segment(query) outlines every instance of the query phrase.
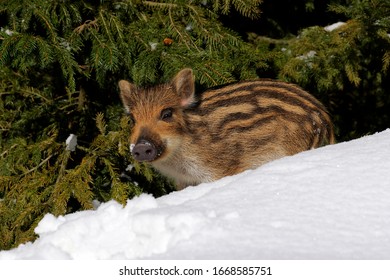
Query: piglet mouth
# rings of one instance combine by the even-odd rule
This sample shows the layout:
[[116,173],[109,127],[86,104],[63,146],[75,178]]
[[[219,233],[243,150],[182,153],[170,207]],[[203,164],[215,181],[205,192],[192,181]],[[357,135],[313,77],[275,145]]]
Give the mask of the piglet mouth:
[[131,152],[134,159],[140,162],[150,162],[155,160],[160,156],[162,152],[160,148],[159,150],[154,143],[153,145],[153,142],[146,140],[141,140],[136,143],[137,144],[132,144],[131,147]]

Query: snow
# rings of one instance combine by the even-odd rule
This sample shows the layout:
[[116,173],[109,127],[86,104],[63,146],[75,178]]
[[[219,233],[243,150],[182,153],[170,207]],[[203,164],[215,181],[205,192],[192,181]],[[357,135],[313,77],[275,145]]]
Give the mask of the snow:
[[302,60],[306,62],[308,67],[312,69],[313,63],[311,62],[314,57],[316,56],[317,52],[313,50],[312,50],[308,52],[307,53],[297,57],[297,59]]
[[312,50],[307,53],[301,56],[297,57],[298,59],[305,60],[309,58],[312,58],[316,56],[317,52],[313,50]]
[[16,249],[0,252],[0,259],[235,259],[390,259],[390,129],[382,132],[355,140],[308,151],[272,162],[256,169],[210,183],[192,187],[157,198],[145,194],[130,200],[125,207],[114,201],[98,204],[95,210],[83,211],[58,217],[47,213],[35,230],[39,237],[35,242],[21,245]]
[[8,29],[5,29],[1,27],[0,30],[2,32],[3,32],[9,36],[12,36],[15,32]]
[[149,44],[151,48],[152,52],[153,51],[157,49],[158,43],[156,42],[149,42]]
[[337,29],[346,24],[345,22],[338,22],[333,24],[332,24],[325,27],[324,26],[325,31],[331,32]]
[[70,151],[74,151],[76,150],[77,142],[77,136],[73,134],[70,134],[66,140],[66,150]]

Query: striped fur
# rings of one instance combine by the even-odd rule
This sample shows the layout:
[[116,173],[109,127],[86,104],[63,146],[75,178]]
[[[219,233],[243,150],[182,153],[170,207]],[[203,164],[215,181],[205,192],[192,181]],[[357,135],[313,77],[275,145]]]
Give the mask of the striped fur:
[[[239,82],[216,89],[209,90],[198,96],[194,92],[194,81],[191,69],[184,69],[178,73],[171,83],[148,89],[140,89],[125,81],[120,81],[121,97],[125,107],[135,120],[130,141],[135,145],[145,139],[156,147],[156,157],[148,162],[163,174],[174,179],[180,189],[186,186],[213,181],[226,176],[236,174],[245,170],[255,168],[269,161],[334,142],[334,136],[331,120],[324,106],[311,95],[295,85],[273,80],[259,80]],[[167,108],[173,115],[169,118],[162,117]]]

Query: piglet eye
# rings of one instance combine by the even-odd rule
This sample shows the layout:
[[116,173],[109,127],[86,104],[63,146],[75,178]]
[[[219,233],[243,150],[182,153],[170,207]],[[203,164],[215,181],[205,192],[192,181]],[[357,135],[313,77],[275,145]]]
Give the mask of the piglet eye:
[[171,108],[167,108],[163,110],[162,109],[160,119],[164,121],[168,122],[172,120],[173,113],[173,109]]

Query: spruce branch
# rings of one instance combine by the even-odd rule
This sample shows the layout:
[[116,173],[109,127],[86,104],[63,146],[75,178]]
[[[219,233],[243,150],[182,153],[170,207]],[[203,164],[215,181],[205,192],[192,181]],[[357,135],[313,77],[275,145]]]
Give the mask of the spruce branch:
[[24,176],[28,175],[28,174],[36,171],[50,160],[54,155],[51,155],[49,156],[43,160],[36,166],[35,167],[28,170],[21,175]]
[[38,20],[40,20],[45,26],[47,31],[49,31],[49,38],[51,38],[52,42],[52,43],[56,44],[57,42],[57,33],[49,18],[39,9],[34,9],[34,13]]
[[[182,37],[182,41],[186,46],[188,50],[191,50],[191,48],[189,44],[187,42],[188,40],[192,40],[186,36],[186,39],[184,36],[179,30],[176,25],[174,20],[173,19],[172,13],[170,9],[169,8],[168,12],[170,23],[170,27],[178,34],[181,39]],[[194,45],[193,43],[192,45]]]
[[98,128],[101,135],[105,135],[106,133],[106,128],[107,126],[104,120],[104,114],[100,112],[100,113],[97,114],[96,118],[96,122],[97,128]]
[[98,19],[96,18],[93,20],[87,20],[81,25],[75,28],[74,31],[75,33],[80,34],[84,32],[86,30],[90,28],[98,29],[98,22],[97,24]]
[[102,10],[101,8],[99,11],[99,21],[102,22],[103,28],[104,26],[105,33],[108,39],[111,43],[113,43],[115,42],[113,38],[112,37],[111,33],[111,29],[109,28]]
[[387,50],[383,56],[383,60],[382,58],[383,62],[383,72],[387,72],[389,68],[390,64],[390,50],[388,50],[388,52]]
[[70,158],[71,151],[67,150],[64,150],[64,151],[57,161],[57,166],[59,163],[59,169],[56,181],[53,186],[57,186],[62,179],[66,173],[66,170],[68,162]]
[[142,1],[143,4],[154,8],[162,9],[166,9],[177,8],[178,6],[177,4],[171,3],[164,3],[152,1]]

